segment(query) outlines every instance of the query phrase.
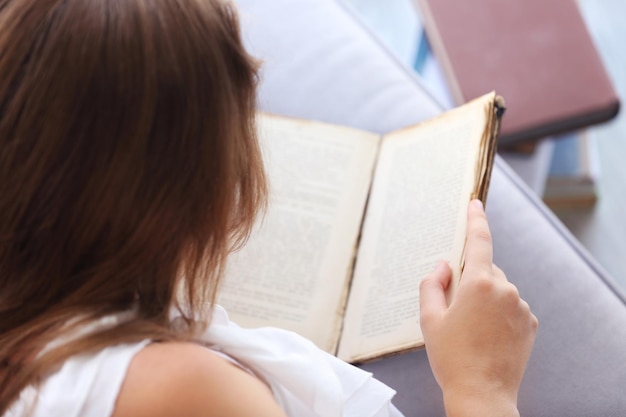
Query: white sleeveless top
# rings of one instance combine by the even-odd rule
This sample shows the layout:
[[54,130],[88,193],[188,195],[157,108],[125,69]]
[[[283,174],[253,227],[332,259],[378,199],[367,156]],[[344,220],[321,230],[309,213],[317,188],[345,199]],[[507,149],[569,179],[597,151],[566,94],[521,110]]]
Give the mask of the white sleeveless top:
[[[371,374],[343,362],[319,349],[309,341],[293,333],[274,328],[244,329],[229,321],[225,311],[217,305],[211,324],[201,337],[202,343],[215,352],[233,360],[242,367],[251,371],[269,385],[277,402],[289,417],[400,417],[403,415],[390,403],[395,391],[373,378]],[[139,343],[109,347],[95,354],[75,356],[66,361],[60,369],[45,380],[38,390],[28,386],[3,417],[21,417],[25,415],[36,417],[110,417],[130,363],[133,357],[151,341],[147,340]],[[116,322],[115,318],[107,317],[93,326],[106,326]]]

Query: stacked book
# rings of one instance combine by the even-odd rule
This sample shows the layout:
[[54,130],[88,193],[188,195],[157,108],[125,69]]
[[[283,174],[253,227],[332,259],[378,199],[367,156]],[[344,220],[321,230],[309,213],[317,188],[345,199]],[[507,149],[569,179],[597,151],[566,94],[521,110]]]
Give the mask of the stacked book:
[[553,209],[586,208],[593,207],[598,198],[597,187],[600,174],[600,168],[598,160],[596,145],[588,130],[583,130],[560,137],[555,142],[553,155],[543,197],[546,204]]

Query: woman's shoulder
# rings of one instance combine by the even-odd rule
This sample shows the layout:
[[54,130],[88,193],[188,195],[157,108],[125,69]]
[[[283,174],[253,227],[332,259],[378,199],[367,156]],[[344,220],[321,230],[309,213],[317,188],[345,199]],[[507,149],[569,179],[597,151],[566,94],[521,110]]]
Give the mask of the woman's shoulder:
[[235,417],[258,416],[285,416],[276,403],[269,388],[256,377],[206,348],[192,343],[153,343],[138,352],[132,360],[121,388],[112,417],[138,417],[142,416],[161,417],[171,417],[183,415],[190,417],[230,416]]

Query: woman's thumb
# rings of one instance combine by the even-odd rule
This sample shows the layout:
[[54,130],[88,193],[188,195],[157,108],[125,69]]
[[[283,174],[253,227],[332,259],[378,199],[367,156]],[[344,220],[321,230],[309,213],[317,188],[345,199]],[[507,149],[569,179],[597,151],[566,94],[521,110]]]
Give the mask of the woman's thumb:
[[422,327],[439,317],[446,311],[448,307],[445,294],[445,291],[450,282],[452,273],[448,264],[444,261],[440,261],[437,267],[429,276],[422,280],[420,287],[420,321]]

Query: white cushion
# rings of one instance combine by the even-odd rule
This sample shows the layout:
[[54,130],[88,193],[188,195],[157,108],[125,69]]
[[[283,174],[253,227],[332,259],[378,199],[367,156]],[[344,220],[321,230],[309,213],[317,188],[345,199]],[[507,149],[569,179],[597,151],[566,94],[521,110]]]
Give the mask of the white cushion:
[[[244,30],[244,38],[251,53],[264,61],[259,100],[261,109],[274,113],[347,125],[382,133],[427,119],[440,112],[441,108],[421,86],[416,76],[396,62],[391,54],[376,41],[348,10],[333,1],[315,0],[239,0]],[[407,77],[413,78],[415,82],[407,83]]]

